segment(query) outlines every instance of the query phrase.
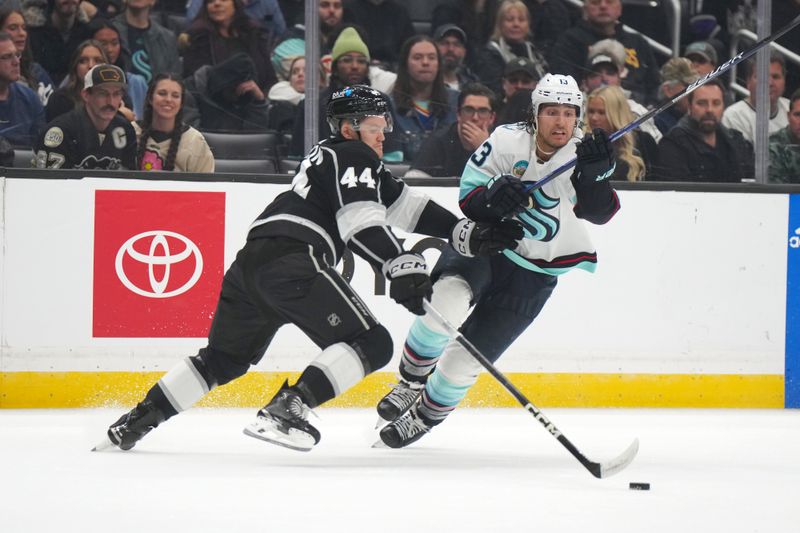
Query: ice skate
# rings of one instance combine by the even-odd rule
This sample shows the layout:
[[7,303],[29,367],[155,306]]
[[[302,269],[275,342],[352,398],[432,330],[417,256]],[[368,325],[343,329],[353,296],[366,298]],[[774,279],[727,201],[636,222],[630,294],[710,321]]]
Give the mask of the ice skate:
[[114,446],[122,450],[129,450],[150,431],[166,419],[163,414],[150,400],[145,400],[121,417],[113,424],[109,428],[107,432],[107,439],[95,446],[92,451],[100,451]]
[[287,387],[288,382],[284,385],[270,402],[258,412],[256,420],[244,428],[244,433],[249,436],[292,449],[300,451],[308,451],[320,441],[321,436],[318,430],[307,421],[308,415],[312,410],[303,401],[299,394]]
[[381,399],[377,405],[377,411],[379,415],[378,426],[386,422],[392,422],[404,415],[414,403],[420,395],[424,387],[424,383],[414,382],[407,381],[401,378],[398,383],[393,386],[392,390]]
[[401,448],[415,442],[421,438],[431,430],[431,426],[425,422],[423,418],[418,414],[416,405],[396,420],[390,423],[380,431],[379,435],[382,443],[391,448]]

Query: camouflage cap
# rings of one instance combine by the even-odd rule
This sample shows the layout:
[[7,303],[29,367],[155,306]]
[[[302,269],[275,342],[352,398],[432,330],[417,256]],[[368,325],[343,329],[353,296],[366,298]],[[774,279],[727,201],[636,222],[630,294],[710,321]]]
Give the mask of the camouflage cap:
[[661,67],[660,72],[661,82],[679,82],[688,85],[696,81],[699,77],[697,73],[693,70],[691,61],[684,57],[677,57],[669,60]]

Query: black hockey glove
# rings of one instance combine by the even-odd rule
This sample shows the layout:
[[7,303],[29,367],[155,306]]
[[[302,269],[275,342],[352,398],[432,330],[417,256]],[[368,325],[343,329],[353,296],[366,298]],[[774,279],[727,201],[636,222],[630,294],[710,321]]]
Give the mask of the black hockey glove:
[[503,220],[495,223],[483,222],[476,222],[469,219],[462,219],[457,222],[452,231],[451,238],[451,244],[456,251],[463,256],[470,257],[492,255],[499,253],[506,249],[515,249],[519,242],[524,236],[524,231],[521,224],[515,220]]
[[386,262],[383,267],[384,275],[391,281],[390,290],[390,297],[416,315],[424,315],[423,298],[430,300],[432,293],[432,285],[428,275],[425,259],[419,254],[406,252]]
[[607,180],[613,175],[616,165],[613,146],[603,130],[597,128],[591,133],[587,133],[576,149],[577,162],[575,169],[574,178],[582,184]]
[[522,211],[526,208],[532,206],[532,200],[523,183],[519,178],[509,175],[503,174],[492,178],[488,183],[486,192],[487,208],[500,218],[505,218],[510,217]]

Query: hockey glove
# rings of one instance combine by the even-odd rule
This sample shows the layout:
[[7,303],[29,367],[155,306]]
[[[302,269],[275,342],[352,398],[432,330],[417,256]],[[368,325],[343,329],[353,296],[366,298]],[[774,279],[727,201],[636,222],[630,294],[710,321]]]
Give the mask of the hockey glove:
[[522,226],[517,220],[503,220],[495,223],[477,222],[467,219],[461,219],[455,225],[451,235],[451,244],[456,251],[463,256],[470,257],[492,255],[499,253],[506,249],[516,249],[518,242],[525,236]]
[[603,181],[608,179],[613,175],[616,165],[613,146],[603,130],[597,128],[591,133],[587,133],[576,149],[577,162],[575,169],[575,179],[582,183]]
[[384,275],[391,281],[390,290],[390,297],[416,315],[424,315],[423,298],[430,300],[432,293],[432,285],[428,275],[425,259],[419,254],[406,252],[386,262],[383,267]]
[[520,179],[510,175],[503,174],[492,178],[488,183],[486,192],[487,208],[500,218],[505,218],[510,217],[522,211],[526,208],[532,206],[532,200],[524,185]]

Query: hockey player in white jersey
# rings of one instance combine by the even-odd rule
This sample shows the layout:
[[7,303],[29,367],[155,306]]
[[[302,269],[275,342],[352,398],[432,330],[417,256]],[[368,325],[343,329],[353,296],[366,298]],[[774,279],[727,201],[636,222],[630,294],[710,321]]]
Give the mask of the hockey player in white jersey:
[[[492,257],[467,258],[445,249],[433,270],[434,288],[432,304],[450,323],[461,324],[460,331],[493,363],[534,320],[555,288],[558,276],[576,268],[594,272],[597,256],[583,221],[601,225],[611,219],[619,208],[619,200],[609,181],[615,167],[613,148],[601,129],[580,138],[583,96],[573,77],[547,73],[532,93],[531,114],[526,122],[500,126],[469,159],[460,181],[460,207],[471,219],[487,221],[515,218],[525,226],[525,238],[517,248]],[[418,317],[408,332],[401,359],[399,382],[376,406],[380,417],[390,423],[381,429],[380,437],[385,445],[398,449],[416,441],[447,417],[475,382],[482,367],[460,344],[452,340],[435,319],[427,315]],[[577,155],[574,171],[567,171],[529,194],[525,184],[535,182]]]
[[392,359],[392,337],[335,267],[347,247],[385,274],[390,281],[390,297],[413,313],[423,314],[422,299],[430,297],[431,285],[423,256],[405,250],[391,226],[451,240],[461,253],[496,255],[523,238],[519,223],[490,221],[479,223],[459,218],[387,172],[382,162],[384,131],[392,131],[388,100],[382,93],[365,86],[352,86],[333,93],[326,111],[334,136],[317,144],[302,162],[289,190],[276,197],[251,226],[246,243],[225,275],[207,346],[174,367],[149,390],[143,401],[110,426],[101,448],[114,446],[127,451],[156,426],[194,404],[212,389],[242,376],[262,358],[278,328],[292,322],[322,349],[291,387],[287,381],[244,431],[247,435],[296,450],[308,451],[320,441],[320,433],[307,419],[309,410],[334,398]]

